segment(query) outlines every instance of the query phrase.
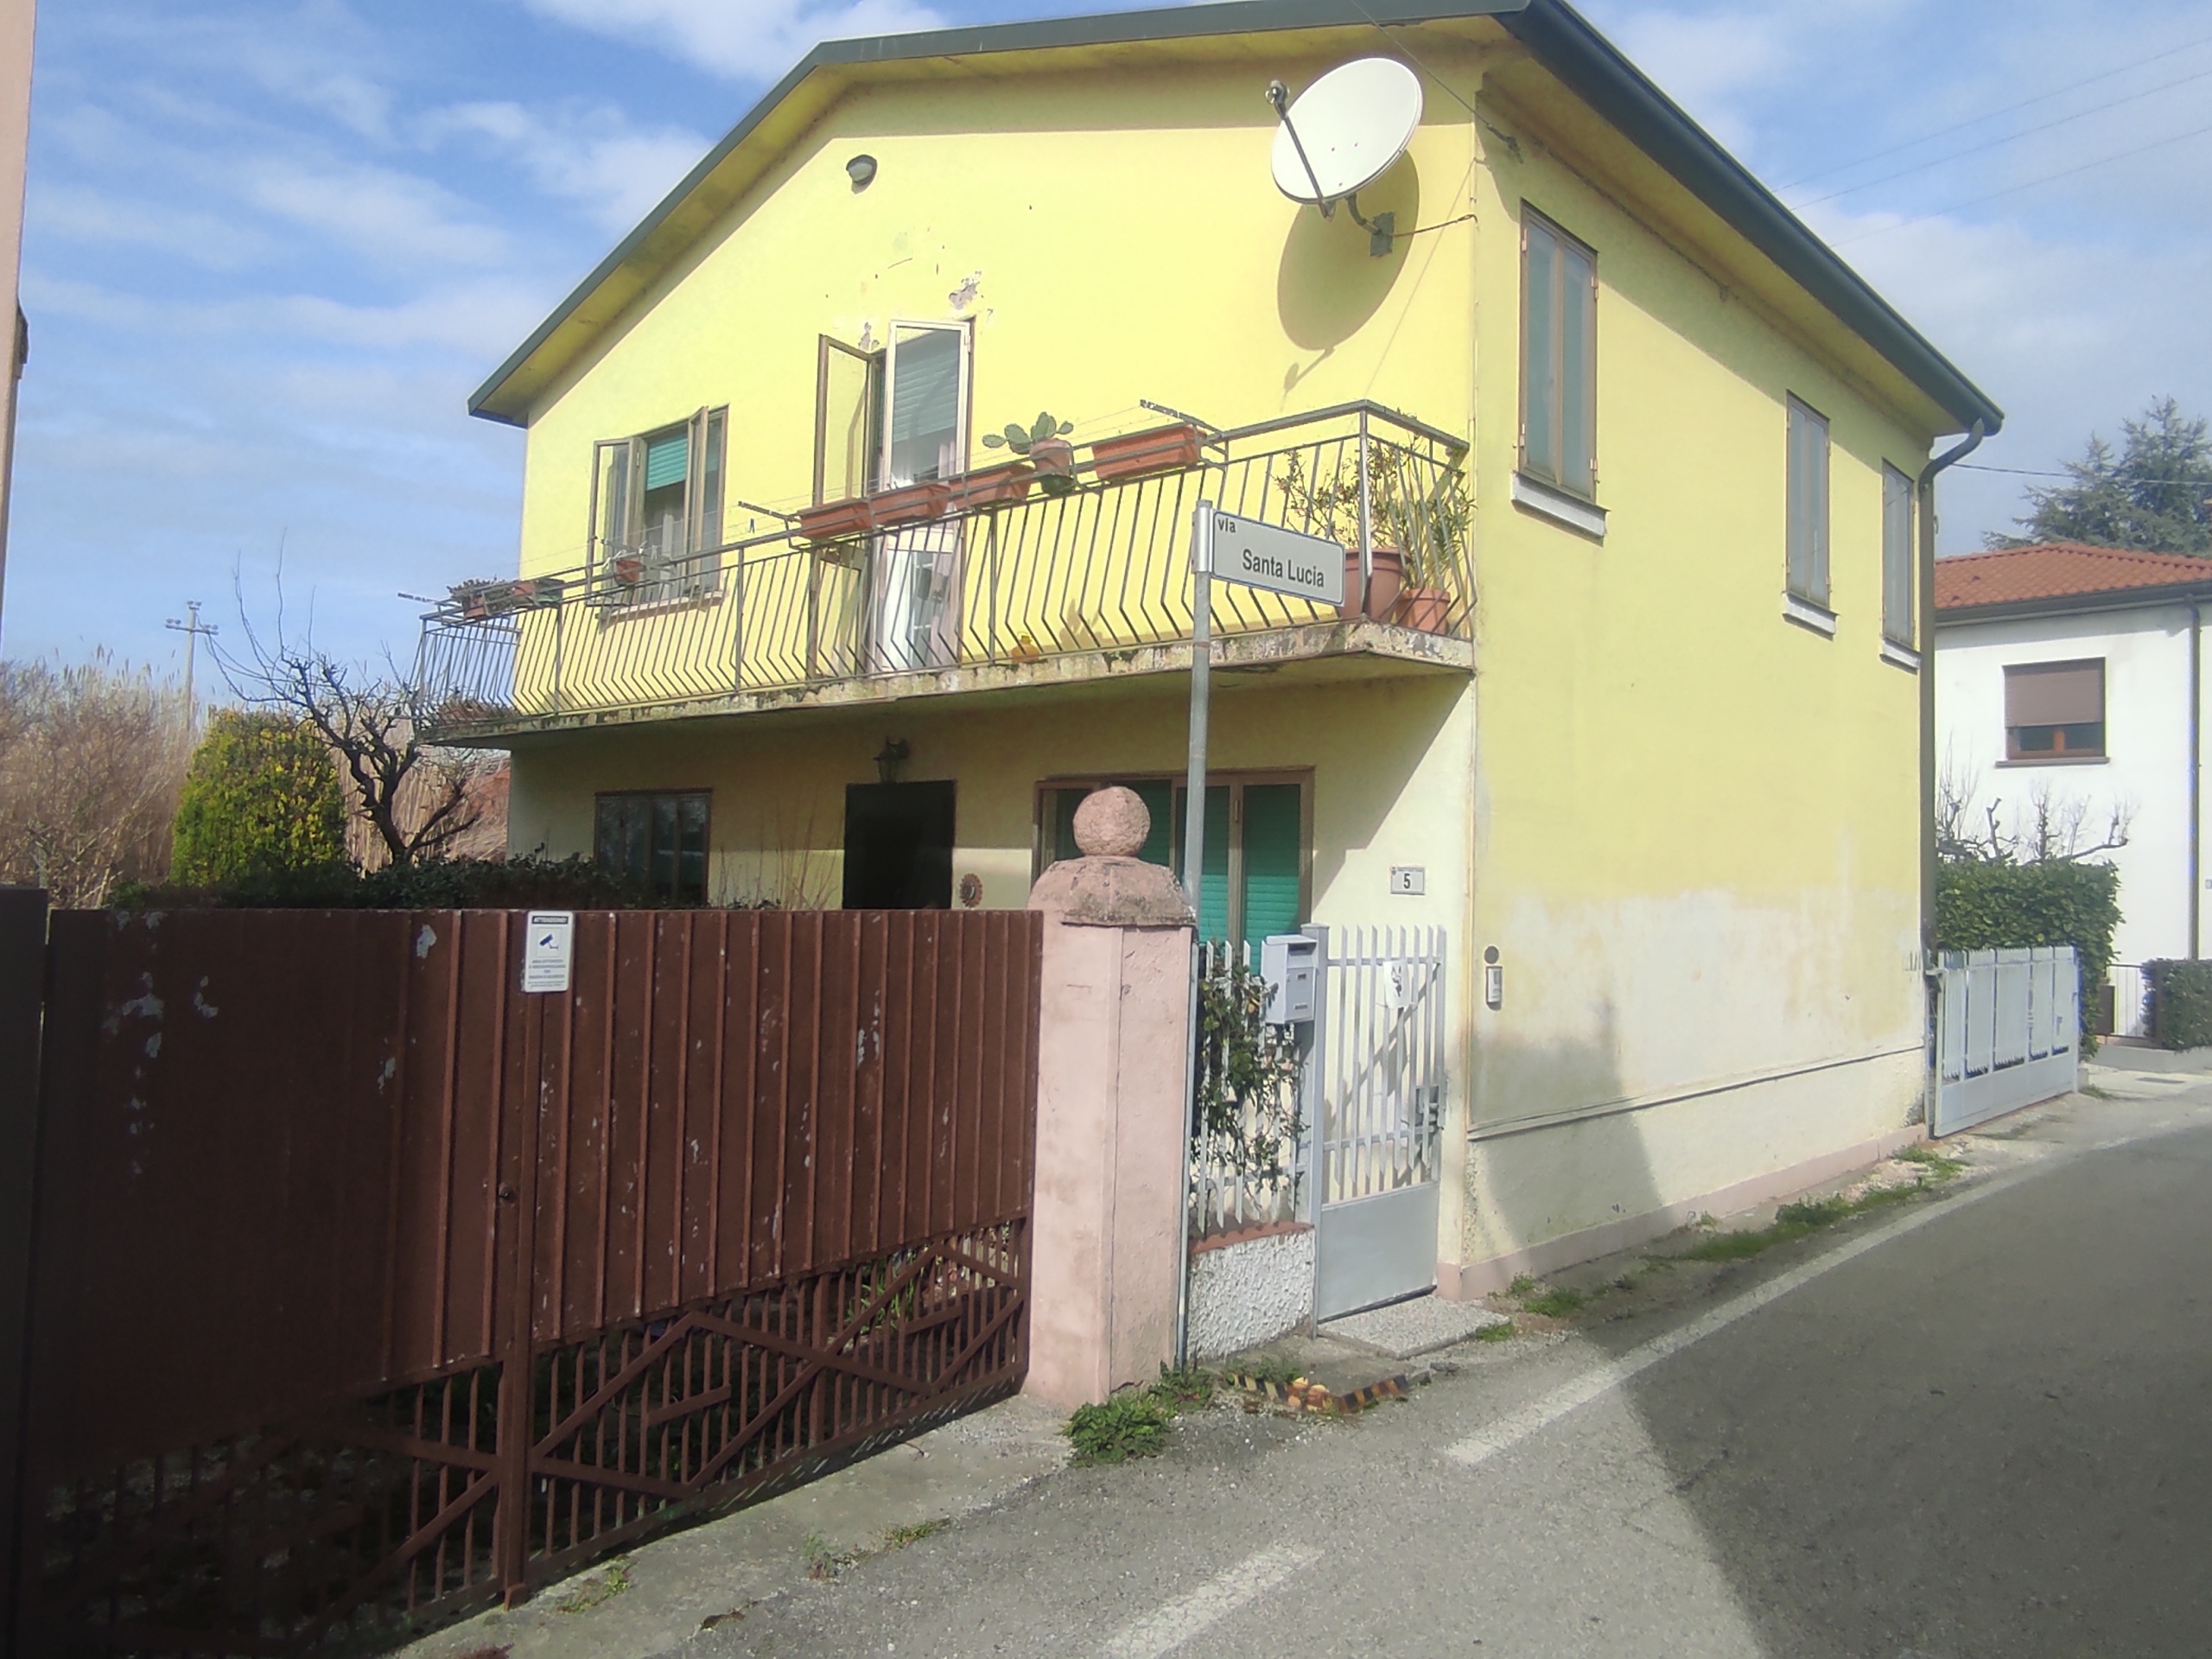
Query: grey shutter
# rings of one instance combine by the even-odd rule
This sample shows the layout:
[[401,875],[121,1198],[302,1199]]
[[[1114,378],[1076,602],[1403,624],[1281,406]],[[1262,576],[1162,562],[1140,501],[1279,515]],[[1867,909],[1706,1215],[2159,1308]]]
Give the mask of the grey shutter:
[[1914,578],[1916,561],[1912,543],[1912,484],[1908,476],[1894,466],[1884,467],[1883,569],[1883,617],[1885,638],[1910,646],[1916,639]]
[[2006,726],[2012,728],[2101,723],[2104,719],[2104,663],[2102,658],[2005,667]]

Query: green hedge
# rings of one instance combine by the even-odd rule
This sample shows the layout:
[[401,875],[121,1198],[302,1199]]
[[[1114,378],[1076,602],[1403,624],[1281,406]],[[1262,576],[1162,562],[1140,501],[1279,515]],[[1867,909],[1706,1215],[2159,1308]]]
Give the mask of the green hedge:
[[2158,960],[2144,964],[2153,1039],[2171,1051],[2212,1046],[2212,961]]
[[226,882],[200,886],[134,887],[120,892],[113,901],[115,907],[131,910],[200,908],[385,909],[543,908],[571,909],[646,909],[685,907],[607,872],[588,857],[581,855],[556,861],[537,858],[428,860],[365,873],[341,862],[296,870],[267,870]]
[[1942,861],[1938,869],[1936,937],[1938,950],[1964,950],[2065,944],[2077,950],[2086,1049],[2094,1052],[2095,1040],[2086,1031],[2094,992],[2106,982],[2113,952],[2113,938],[2120,919],[2119,872],[2109,864],[2053,861],[2023,863],[1956,860]]

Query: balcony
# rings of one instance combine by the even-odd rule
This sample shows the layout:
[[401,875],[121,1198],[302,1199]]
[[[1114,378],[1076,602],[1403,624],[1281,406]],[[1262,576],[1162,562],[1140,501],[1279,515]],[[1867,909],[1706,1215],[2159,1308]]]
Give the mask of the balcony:
[[653,543],[606,550],[590,565],[504,582],[465,583],[424,616],[414,672],[441,738],[457,742],[632,721],[1059,685],[1186,671],[1192,616],[1190,524],[1198,502],[1336,541],[1346,549],[1346,604],[1334,608],[1221,581],[1212,607],[1217,667],[1330,672],[1465,672],[1472,667],[1471,513],[1462,440],[1378,405],[1360,403],[1224,431],[1167,428],[1154,443],[1100,442],[1065,469],[995,468],[810,511],[772,532],[694,555],[670,555]]

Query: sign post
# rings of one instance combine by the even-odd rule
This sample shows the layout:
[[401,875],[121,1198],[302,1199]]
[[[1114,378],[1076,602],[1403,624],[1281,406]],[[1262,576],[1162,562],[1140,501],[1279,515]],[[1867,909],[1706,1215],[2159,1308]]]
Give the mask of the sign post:
[[1192,529],[1193,616],[1184,854],[1185,891],[1194,916],[1199,912],[1201,899],[1210,685],[1211,601],[1213,576],[1213,539],[1216,517],[1211,502],[1201,499],[1194,510]]

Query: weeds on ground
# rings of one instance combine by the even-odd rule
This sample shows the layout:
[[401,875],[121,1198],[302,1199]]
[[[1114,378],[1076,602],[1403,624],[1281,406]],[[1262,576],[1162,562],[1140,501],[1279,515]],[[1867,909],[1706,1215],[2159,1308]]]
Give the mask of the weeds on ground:
[[1153,1456],[1163,1449],[1174,1408],[1156,1398],[1154,1390],[1140,1392],[1131,1389],[1116,1395],[1103,1404],[1087,1404],[1075,1410],[1064,1431],[1073,1444],[1077,1465],[1117,1464],[1133,1458]]
[[1840,1196],[1794,1202],[1778,1207],[1774,1224],[1763,1230],[1711,1234],[1672,1258],[1713,1263],[1747,1260],[1778,1245],[1793,1243],[1834,1223],[1917,1196],[1929,1189],[1925,1177],[1910,1185],[1872,1189],[1854,1200]]
[[943,1530],[950,1525],[950,1520],[940,1518],[928,1520],[914,1524],[888,1529],[884,1535],[885,1549],[900,1549]]
[[1510,1319],[1503,1321],[1485,1325],[1478,1330],[1475,1334],[1475,1341],[1493,1343],[1510,1340],[1518,1334],[1516,1327]]
[[1580,1309],[1589,1299],[1585,1293],[1567,1288],[1546,1289],[1539,1294],[1522,1295],[1522,1305],[1524,1310],[1544,1317],[1566,1318]]
[[2088,1084],[2083,1085],[2078,1092],[2087,1096],[2102,1101],[2111,1101],[2121,1098],[2097,1084]]
[[1162,1363],[1160,1377],[1149,1391],[1155,1400],[1174,1411],[1185,1407],[1204,1408],[1211,1404],[1217,1382],[1212,1373],[1197,1366],[1173,1370]]
[[802,1552],[807,1578],[819,1581],[833,1580],[847,1559],[832,1549],[825,1537],[818,1532],[809,1532],[802,1541]]
[[1536,1281],[1529,1275],[1523,1274],[1516,1276],[1509,1285],[1507,1294],[1517,1298],[1525,1297],[1536,1290]]
[[1297,1365],[1288,1360],[1274,1357],[1265,1357],[1240,1363],[1239,1369],[1242,1374],[1262,1384],[1273,1383],[1279,1387],[1286,1387],[1302,1374]]
[[1966,1160],[1943,1153],[1926,1144],[1916,1144],[1904,1148],[1895,1154],[1896,1161],[1915,1165],[1939,1180],[1951,1179],[1967,1167]]
[[554,1604],[554,1611],[562,1614],[577,1614],[588,1611],[624,1593],[632,1586],[626,1563],[618,1560],[612,1563],[598,1576],[587,1581]]

